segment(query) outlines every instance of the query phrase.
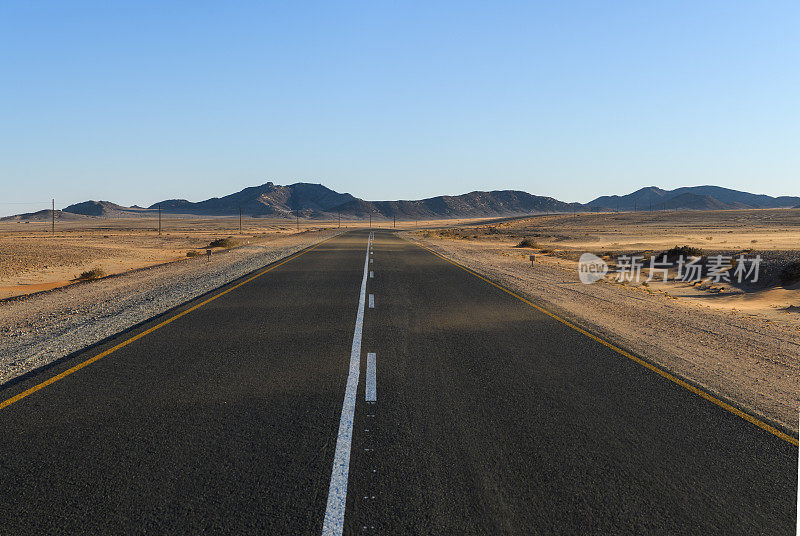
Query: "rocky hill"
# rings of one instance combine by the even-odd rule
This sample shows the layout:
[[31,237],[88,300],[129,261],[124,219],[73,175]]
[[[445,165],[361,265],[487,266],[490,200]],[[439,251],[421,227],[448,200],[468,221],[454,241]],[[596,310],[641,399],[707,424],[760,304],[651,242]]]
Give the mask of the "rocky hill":
[[262,216],[289,217],[298,211],[305,217],[322,216],[333,208],[356,199],[350,194],[336,192],[320,184],[300,183],[284,186],[269,182],[263,185],[246,188],[238,192],[226,196],[193,203],[182,199],[167,200],[151,205],[149,209],[156,209],[160,203],[162,212],[202,215],[227,215],[238,214],[239,210],[245,215]]
[[[73,216],[102,218],[113,217],[152,216],[160,206],[162,213],[191,216],[234,216],[240,214],[256,217],[290,218],[298,215],[303,218],[367,218],[371,213],[374,217],[399,220],[454,218],[487,218],[553,212],[679,210],[722,210],[760,208],[784,208],[800,207],[800,197],[792,196],[774,197],[713,186],[697,186],[665,190],[654,186],[642,188],[629,194],[599,197],[586,204],[565,202],[549,197],[513,190],[477,191],[459,195],[444,195],[419,200],[367,201],[346,193],[339,193],[321,184],[297,183],[284,186],[268,182],[262,185],[245,188],[238,192],[197,202],[180,199],[170,199],[152,204],[149,208],[126,207],[107,201],[87,201],[69,206],[57,212],[57,219],[65,219]],[[50,218],[50,210],[5,218],[35,221]]]
[[646,187],[626,195],[601,196],[586,204],[594,210],[635,210],[688,209],[700,210],[758,208],[787,208],[794,207],[800,201],[800,197],[794,196],[773,197],[761,194],[756,194],[715,186],[707,186],[683,187],[672,190],[665,190],[654,186]]

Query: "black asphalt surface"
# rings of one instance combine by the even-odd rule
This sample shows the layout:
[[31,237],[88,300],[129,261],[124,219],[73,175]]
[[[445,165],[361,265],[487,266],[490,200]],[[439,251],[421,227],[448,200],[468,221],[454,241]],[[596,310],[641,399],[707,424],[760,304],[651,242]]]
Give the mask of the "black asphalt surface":
[[[798,448],[667,380],[438,257],[385,231],[377,231],[367,292],[375,295],[375,309],[366,309],[345,521],[345,534],[795,534]],[[0,411],[0,534],[321,534],[363,271],[367,231],[355,231],[327,242]],[[166,316],[0,390],[1,402],[158,323]],[[364,402],[366,352],[377,353],[377,404]]]

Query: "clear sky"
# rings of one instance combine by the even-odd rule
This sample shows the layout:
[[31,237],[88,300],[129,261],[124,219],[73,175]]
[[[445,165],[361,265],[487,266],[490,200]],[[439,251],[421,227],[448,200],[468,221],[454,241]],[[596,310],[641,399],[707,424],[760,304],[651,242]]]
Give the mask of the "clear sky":
[[91,198],[142,205],[173,197],[198,200],[262,183],[316,182],[368,199],[406,199],[490,189],[519,189],[568,201],[587,201],[601,194],[627,193],[646,185],[666,187],[712,184],[774,195],[800,195],[800,31],[800,2],[702,1],[381,2],[157,2],[4,0],[0,10],[0,214],[44,207],[53,196],[58,207]]

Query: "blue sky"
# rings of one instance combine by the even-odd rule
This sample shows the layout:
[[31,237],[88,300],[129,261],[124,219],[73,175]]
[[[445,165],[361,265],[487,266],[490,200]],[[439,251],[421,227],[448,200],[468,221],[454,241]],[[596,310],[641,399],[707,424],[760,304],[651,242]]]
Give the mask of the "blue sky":
[[0,214],[43,206],[54,196],[59,207],[88,198],[143,205],[174,196],[198,200],[262,183],[319,182],[367,199],[405,199],[489,189],[520,189],[569,201],[587,201],[602,194],[625,193],[647,185],[669,187],[712,184],[774,195],[800,195],[800,133],[799,2],[361,2],[35,2],[7,0],[0,4]]

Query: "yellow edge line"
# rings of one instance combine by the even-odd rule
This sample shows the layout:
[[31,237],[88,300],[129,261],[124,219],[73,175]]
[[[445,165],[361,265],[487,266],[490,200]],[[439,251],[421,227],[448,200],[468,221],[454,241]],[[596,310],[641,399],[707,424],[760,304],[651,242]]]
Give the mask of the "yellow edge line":
[[330,237],[299,253],[295,254],[247,279],[197,304],[126,340],[32,387],[0,403],[0,410],[5,408],[56,382],[99,360],[132,343],[191,312],[263,275],[268,272],[301,256],[335,237]]
[[682,387],[766,431],[798,447],[798,439],[785,433],[778,429],[698,388],[654,365],[637,357],[605,340],[585,330],[533,303],[510,290],[428,248],[419,244],[414,244],[419,247],[462,269],[512,296],[578,332],[596,341]]

